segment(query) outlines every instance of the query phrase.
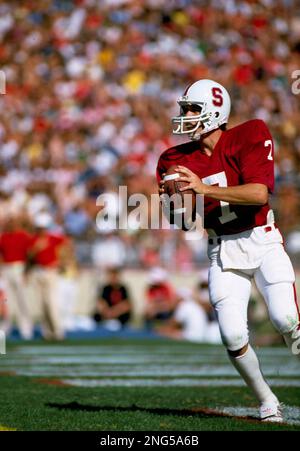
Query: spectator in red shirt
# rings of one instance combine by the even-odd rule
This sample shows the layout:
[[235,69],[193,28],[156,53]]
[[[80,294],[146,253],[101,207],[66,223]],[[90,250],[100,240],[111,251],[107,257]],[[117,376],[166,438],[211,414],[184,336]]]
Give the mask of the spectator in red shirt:
[[32,280],[37,294],[41,302],[42,312],[42,333],[45,339],[50,340],[63,340],[64,334],[60,312],[58,289],[58,282],[59,278],[58,271],[64,250],[68,243],[67,237],[53,233],[49,230],[53,221],[51,216],[48,213],[44,212],[38,214],[34,220],[35,232],[31,240],[29,253],[31,264],[33,265],[32,274]]
[[161,268],[156,267],[151,270],[149,277],[149,284],[146,290],[146,306],[145,311],[146,327],[151,328],[153,323],[155,320],[162,321],[170,318],[174,310],[174,291],[172,287],[167,280],[167,275],[166,271]]
[[3,327],[7,335],[10,331],[14,320],[16,321],[20,334],[23,339],[31,339],[33,335],[33,326],[28,301],[25,295],[25,280],[24,273],[27,256],[31,238],[28,232],[21,227],[21,222],[19,216],[10,216],[7,220],[0,238],[0,254],[2,261],[2,272],[7,298],[7,316]]

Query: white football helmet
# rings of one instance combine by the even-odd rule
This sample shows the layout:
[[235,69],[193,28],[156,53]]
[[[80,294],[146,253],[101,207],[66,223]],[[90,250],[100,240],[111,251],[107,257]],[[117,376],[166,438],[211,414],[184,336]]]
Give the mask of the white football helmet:
[[[172,118],[173,130],[173,134],[189,134],[190,139],[194,140],[198,140],[202,135],[219,128],[223,124],[227,123],[230,112],[231,104],[229,93],[222,85],[212,80],[204,79],[191,84],[177,101],[180,107],[180,115]],[[188,110],[195,112],[199,112],[199,114],[191,116],[185,116]],[[198,128],[202,126],[200,130]]]

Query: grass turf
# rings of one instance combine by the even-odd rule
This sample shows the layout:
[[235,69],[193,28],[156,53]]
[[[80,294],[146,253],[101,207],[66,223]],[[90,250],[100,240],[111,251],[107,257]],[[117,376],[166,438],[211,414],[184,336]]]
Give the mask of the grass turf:
[[[300,425],[291,425],[265,424],[258,421],[226,416],[205,409],[220,409],[231,406],[255,407],[255,401],[246,387],[100,387],[82,387],[51,385],[46,383],[58,377],[30,377],[4,374],[0,376],[1,390],[0,425],[19,430],[62,430],[125,431],[140,430],[149,431],[153,430],[186,431],[218,430],[222,431],[253,430],[300,430]],[[144,352],[151,352],[161,346],[170,350],[170,356],[175,355],[178,350],[201,355],[201,350],[207,352],[211,349],[215,351],[217,347],[165,341],[145,341],[119,340],[115,339],[81,343],[75,342],[63,343],[58,347],[79,346],[91,346],[91,353],[99,354],[99,349],[112,345],[124,353],[129,349],[142,347]],[[300,387],[288,387],[288,379],[287,386],[275,388],[275,392],[285,404],[300,407]],[[13,358],[20,349],[18,345],[8,346],[8,355]],[[23,350],[33,345],[42,351],[39,356],[43,356],[44,344],[35,342],[21,347]],[[52,348],[47,345],[48,352]],[[56,350],[59,345],[54,344]]]

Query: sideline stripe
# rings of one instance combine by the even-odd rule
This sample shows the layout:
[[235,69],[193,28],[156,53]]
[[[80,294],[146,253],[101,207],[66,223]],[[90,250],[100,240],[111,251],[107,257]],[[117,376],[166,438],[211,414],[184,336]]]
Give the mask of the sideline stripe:
[[70,387],[70,384],[65,384],[63,380],[57,379],[49,379],[46,378],[42,379],[35,379],[34,382],[37,383],[42,383],[42,384],[58,386],[63,387]]

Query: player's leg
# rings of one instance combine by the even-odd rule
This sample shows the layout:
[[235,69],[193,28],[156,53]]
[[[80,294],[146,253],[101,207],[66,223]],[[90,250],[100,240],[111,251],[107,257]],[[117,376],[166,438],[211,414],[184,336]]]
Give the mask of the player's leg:
[[33,269],[30,277],[32,286],[38,303],[40,307],[40,319],[41,333],[44,339],[48,340],[52,339],[52,335],[51,331],[49,327],[49,323],[47,313],[46,299],[45,286],[43,271],[40,269]]
[[58,298],[58,275],[55,269],[45,269],[45,282],[47,314],[49,322],[49,326],[51,329],[53,336],[54,340],[61,340],[64,338],[64,334],[63,325],[60,313]]
[[54,339],[51,321],[49,314],[48,307],[48,281],[46,276],[45,269],[37,268],[32,271],[31,278],[32,287],[34,291],[35,295],[40,306],[40,321],[41,331],[42,337],[46,340],[50,340]]
[[255,280],[258,288],[265,300],[267,305],[270,318],[275,327],[283,336],[287,345],[295,355],[300,356],[300,323],[299,308],[297,302],[294,284],[295,280],[295,274],[290,260],[282,245],[279,245],[267,253],[260,268],[255,272]]
[[33,333],[33,326],[29,307],[27,298],[25,292],[24,266],[21,264],[13,268],[13,278],[14,286],[16,301],[16,321],[22,338],[27,339],[32,339]]
[[251,281],[250,276],[236,271],[223,271],[220,265],[215,261],[213,261],[210,268],[209,277],[209,286],[211,302],[216,312],[219,324],[222,340],[228,352],[231,361],[261,405],[267,402],[276,402],[278,405],[278,400],[271,390],[264,378],[260,368],[259,362],[253,349],[249,344],[247,320],[247,310],[251,289]]
[[1,326],[1,328],[7,336],[11,333],[11,332],[15,315],[16,305],[15,295],[10,276],[10,269],[6,264],[2,270],[2,274],[5,290],[6,304],[7,310],[7,314]]

